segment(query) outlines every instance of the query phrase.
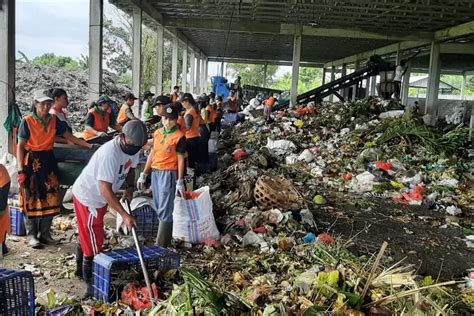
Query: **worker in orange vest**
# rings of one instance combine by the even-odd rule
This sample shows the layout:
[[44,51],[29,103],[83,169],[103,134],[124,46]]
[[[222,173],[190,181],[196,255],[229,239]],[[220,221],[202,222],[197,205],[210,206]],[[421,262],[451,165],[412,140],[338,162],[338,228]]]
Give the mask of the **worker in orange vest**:
[[179,104],[174,103],[165,105],[161,114],[163,127],[156,130],[153,137],[153,146],[144,169],[137,182],[137,187],[139,191],[144,191],[147,176],[151,173],[151,181],[153,196],[154,209],[157,213],[159,218],[159,223],[156,244],[162,247],[169,247],[172,237],[174,199],[177,194],[184,198],[185,194],[184,176],[185,172],[186,139],[185,134],[181,131],[177,125],[178,113]]
[[271,122],[271,114],[273,110],[273,107],[276,102],[276,99],[272,96],[271,96],[268,98],[263,102],[264,106],[264,116],[267,123]]
[[181,103],[184,108],[184,114],[180,120],[179,118],[180,128],[185,134],[187,144],[186,145],[188,156],[188,166],[193,169],[197,168],[196,167],[196,163],[200,161],[199,156],[199,142],[200,134],[199,127],[201,119],[195,108],[196,103],[193,97],[190,93],[185,93],[181,99]]
[[83,135],[85,140],[89,140],[96,137],[106,137],[108,136],[107,132],[109,127],[110,127],[119,132],[123,131],[122,130],[122,126],[116,123],[114,117],[113,117],[111,109],[108,103],[108,98],[104,96],[93,103],[89,110],[85,119],[85,129]]
[[237,98],[233,89],[230,93],[230,95],[227,102],[228,104],[228,112],[231,113],[236,113],[239,111],[239,107]]
[[174,103],[178,101],[180,97],[180,88],[179,86],[175,86],[174,85],[173,90],[170,97],[171,97],[171,102]]
[[0,244],[2,249],[0,251],[0,259],[7,254],[8,250],[6,244],[6,235],[10,233],[11,231],[8,202],[8,196],[10,188],[10,182],[11,182],[9,174],[7,170],[3,164],[0,164]]
[[125,97],[125,103],[121,106],[117,119],[118,124],[122,126],[127,122],[130,120],[137,120],[137,119],[133,113],[132,109],[131,109],[137,99],[133,94],[134,93],[128,93]]

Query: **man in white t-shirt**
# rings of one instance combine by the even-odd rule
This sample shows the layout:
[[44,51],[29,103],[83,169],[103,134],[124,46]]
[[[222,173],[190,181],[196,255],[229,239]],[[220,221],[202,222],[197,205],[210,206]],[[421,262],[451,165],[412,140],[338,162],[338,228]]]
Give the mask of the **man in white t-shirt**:
[[394,90],[394,95],[396,100],[400,100],[401,86],[402,79],[406,71],[406,70],[405,66],[406,62],[405,60],[402,60],[395,70],[394,85],[395,85]]
[[124,125],[121,135],[101,146],[94,154],[75,182],[72,189],[74,208],[77,219],[80,245],[77,252],[77,264],[76,275],[83,277],[87,286],[84,298],[92,296],[92,266],[94,256],[101,252],[104,240],[104,218],[108,205],[123,217],[126,226],[130,229],[136,224],[134,217],[128,214],[115,194],[126,181],[127,189],[124,194],[123,198],[131,201],[134,189],[135,169],[139,162],[139,152],[142,146],[146,144],[147,138],[147,131],[143,122],[136,120],[131,120]]

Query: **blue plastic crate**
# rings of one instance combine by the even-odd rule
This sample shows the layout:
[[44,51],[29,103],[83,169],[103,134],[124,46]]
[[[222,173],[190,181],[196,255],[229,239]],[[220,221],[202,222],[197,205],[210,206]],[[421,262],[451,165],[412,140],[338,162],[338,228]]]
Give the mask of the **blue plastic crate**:
[[0,268],[0,315],[15,315],[19,316],[28,315],[35,315],[35,300],[34,281],[31,272],[25,271],[17,271]]
[[[135,248],[128,248],[105,253],[98,254],[94,259],[94,270],[93,272],[94,282],[93,286],[94,290],[94,298],[107,302],[113,301],[120,297],[120,293],[110,285],[116,280],[120,272],[133,270],[137,271],[141,271],[140,261],[137,252]],[[178,269],[180,265],[180,259],[179,254],[157,246],[152,247],[144,247],[143,252],[148,272],[150,275],[155,271],[166,271],[172,269]],[[118,280],[124,285],[128,282],[125,280]]]
[[152,207],[148,205],[146,205],[132,211],[132,214],[136,221],[137,222],[136,231],[138,235],[143,235],[145,238],[156,237],[158,231],[159,221],[158,215]]
[[20,236],[26,236],[25,219],[24,213],[21,210],[21,208],[13,206],[9,206],[10,212],[10,218],[11,232],[13,235]]

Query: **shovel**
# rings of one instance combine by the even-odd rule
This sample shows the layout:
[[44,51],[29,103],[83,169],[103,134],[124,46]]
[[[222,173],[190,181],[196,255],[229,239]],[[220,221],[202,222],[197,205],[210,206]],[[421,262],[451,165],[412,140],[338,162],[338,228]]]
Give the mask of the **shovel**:
[[[135,228],[136,227],[132,227],[131,229],[134,241],[139,258],[146,285],[150,296],[150,300],[152,304],[152,308],[153,307],[155,306],[154,302],[154,298],[150,281],[148,273],[144,259],[142,248],[139,241]],[[130,203],[127,199],[125,199],[128,209],[129,214],[131,214],[131,210]]]

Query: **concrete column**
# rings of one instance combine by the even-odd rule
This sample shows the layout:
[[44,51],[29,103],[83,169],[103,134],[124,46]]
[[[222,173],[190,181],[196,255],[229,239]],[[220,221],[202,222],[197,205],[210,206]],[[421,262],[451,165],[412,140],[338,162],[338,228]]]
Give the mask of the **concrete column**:
[[369,77],[365,80],[366,96],[366,97],[370,96],[370,81],[371,77]]
[[205,56],[203,55],[201,55],[201,60],[200,67],[201,65],[200,73],[201,77],[200,78],[200,91],[199,93],[201,94],[205,92]]
[[176,32],[176,30],[173,31],[172,42],[172,57],[171,78],[171,86],[172,88],[178,84],[178,73],[177,75],[178,69],[178,40]]
[[377,94],[376,88],[377,82],[377,76],[372,76],[370,82],[370,95],[372,96],[376,96]]
[[200,94],[201,88],[201,60],[199,52],[196,56],[196,80],[195,89],[194,93],[199,94]]
[[89,101],[97,100],[102,91],[102,77],[103,33],[103,0],[90,0],[89,7],[90,5],[89,22],[89,94]]
[[15,103],[15,20],[15,0],[11,0],[4,2],[2,10],[0,10],[0,43],[2,43],[0,46],[0,116],[1,120],[0,133],[0,156],[2,156],[8,152],[13,152],[8,148],[11,144],[7,131],[3,126],[3,122],[7,118],[9,105]]
[[182,71],[181,86],[181,91],[188,91],[187,88],[187,79],[188,67],[187,63],[188,53],[188,49],[187,44],[185,44],[183,49],[182,64]]
[[160,25],[158,25],[157,30],[157,62],[156,83],[156,94],[160,94],[163,93],[163,64],[164,44],[164,40],[163,27]]
[[297,28],[294,37],[293,53],[292,68],[292,82],[290,96],[290,106],[296,106],[297,102],[298,87],[299,75],[299,70],[301,54],[302,32],[301,26]]
[[[132,64],[132,91],[136,98],[140,98],[141,67],[141,56],[142,34],[142,10],[138,7],[133,7],[133,41]],[[138,117],[139,113],[139,100],[137,100],[132,108],[134,115]]]
[[326,82],[326,69],[327,68],[323,67],[322,82],[322,84],[323,86]]
[[410,83],[411,69],[411,62],[408,62],[407,69],[403,78],[402,86],[401,91],[401,101],[403,105],[407,105],[408,103],[409,87]]
[[465,96],[466,82],[466,74],[464,70],[463,72],[462,79],[461,92],[461,96],[460,94],[461,100],[465,100]]
[[196,70],[195,72],[196,67],[195,58],[195,54],[193,50],[191,50],[190,57],[190,77],[189,90],[188,90],[190,93],[194,93],[196,76]]
[[[331,69],[330,78],[330,82],[334,81],[335,79],[335,66],[332,66]],[[334,96],[332,93],[329,97],[329,102],[333,102],[334,98]]]
[[[352,86],[353,91],[352,96],[352,100],[355,101],[357,97],[358,84],[356,84]],[[360,66],[360,62],[358,59],[355,63],[354,68],[354,72],[358,70]]]
[[267,64],[264,65],[263,74],[263,87],[266,88],[267,86]]
[[204,82],[203,80],[204,86],[204,90],[203,92],[207,94],[208,92],[208,59],[209,58],[205,57],[204,62]]
[[425,114],[430,114],[432,117],[432,122],[435,122],[437,113],[436,103],[438,99],[438,95],[440,78],[440,72],[441,68],[440,61],[440,44],[437,42],[432,42],[431,47],[429,69],[429,76],[425,108]]
[[[339,90],[339,94],[346,100],[347,98],[348,90],[347,88]],[[344,63],[342,66],[341,73],[341,77],[343,77],[347,75],[347,64]]]
[[395,62],[397,66],[400,65],[401,59],[400,43],[398,43],[398,45],[396,53],[396,58]]
[[221,62],[220,72],[220,76],[223,77],[224,75],[224,61]]

